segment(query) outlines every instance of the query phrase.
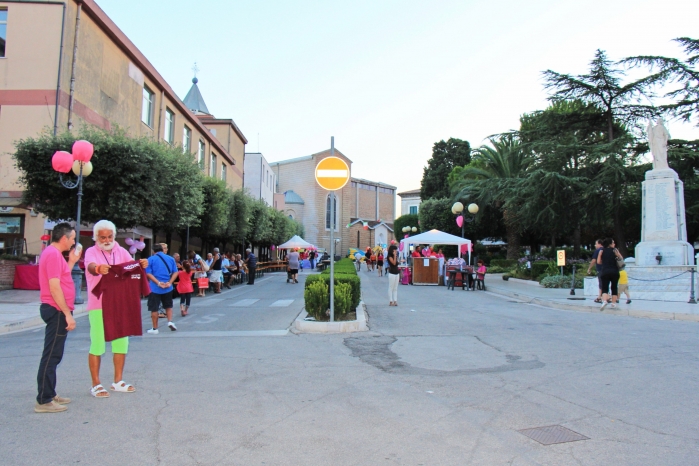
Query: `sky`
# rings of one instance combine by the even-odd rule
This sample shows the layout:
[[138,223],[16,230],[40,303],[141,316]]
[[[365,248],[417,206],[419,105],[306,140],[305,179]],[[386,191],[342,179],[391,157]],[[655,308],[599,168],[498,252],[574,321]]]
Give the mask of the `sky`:
[[[544,89],[541,72],[549,69],[566,74],[585,74],[597,48],[604,50],[612,61],[635,55],[685,56],[673,39],[679,37],[699,38],[699,0],[587,0],[583,2],[564,0],[499,1],[495,0],[435,0],[431,2],[406,0],[294,1],[168,0],[96,0],[99,5],[144,54],[182,99],[191,86],[193,63],[197,62],[199,86],[209,111],[219,118],[232,118],[248,140],[246,152],[260,152],[271,162],[309,155],[329,148],[331,135],[335,137],[335,147],[352,161],[352,176],[394,185],[399,192],[418,188],[434,143],[452,137],[469,141],[474,148],[487,142],[487,136],[518,128],[520,115],[546,108],[548,95]],[[673,138],[699,139],[698,127],[671,120],[666,124]]]

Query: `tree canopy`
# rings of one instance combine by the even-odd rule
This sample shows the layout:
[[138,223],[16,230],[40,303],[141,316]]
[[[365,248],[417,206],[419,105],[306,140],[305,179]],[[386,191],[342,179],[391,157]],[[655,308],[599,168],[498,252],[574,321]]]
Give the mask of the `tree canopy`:
[[428,165],[424,168],[421,186],[421,198],[423,201],[428,199],[449,197],[450,194],[448,185],[444,182],[454,167],[467,165],[470,161],[470,144],[466,141],[454,138],[451,138],[446,141],[442,140],[434,144],[433,149],[432,156],[428,161]]

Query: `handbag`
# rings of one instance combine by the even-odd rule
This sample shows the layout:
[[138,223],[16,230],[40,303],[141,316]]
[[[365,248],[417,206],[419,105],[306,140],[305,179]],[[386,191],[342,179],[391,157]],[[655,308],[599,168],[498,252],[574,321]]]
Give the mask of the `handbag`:
[[624,269],[626,264],[625,263],[624,259],[620,257],[617,257],[616,260],[617,266],[619,270]]
[[197,278],[197,284],[200,289],[209,287],[209,278]]

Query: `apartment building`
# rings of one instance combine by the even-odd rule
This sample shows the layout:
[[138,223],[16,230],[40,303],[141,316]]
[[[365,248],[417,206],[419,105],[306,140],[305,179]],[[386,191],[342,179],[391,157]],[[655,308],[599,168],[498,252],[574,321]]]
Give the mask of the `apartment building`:
[[[26,238],[29,253],[38,253],[41,249],[40,237],[44,230],[44,219],[21,202],[22,190],[12,156],[15,140],[36,136],[45,129],[55,134],[88,125],[109,129],[118,126],[134,137],[149,137],[161,142],[179,146],[196,157],[205,173],[224,180],[232,190],[243,187],[243,164],[246,139],[231,119],[218,119],[196,106],[192,110],[177,96],[171,87],[139,50],[93,0],[68,0],[64,2],[15,0],[0,0],[0,218],[0,241],[8,239],[10,234]],[[192,86],[199,93],[196,80]]]
[[244,186],[249,195],[256,199],[262,199],[270,206],[276,207],[274,203],[274,197],[276,190],[277,179],[275,174],[270,165],[261,153],[245,153],[244,170],[245,175]]

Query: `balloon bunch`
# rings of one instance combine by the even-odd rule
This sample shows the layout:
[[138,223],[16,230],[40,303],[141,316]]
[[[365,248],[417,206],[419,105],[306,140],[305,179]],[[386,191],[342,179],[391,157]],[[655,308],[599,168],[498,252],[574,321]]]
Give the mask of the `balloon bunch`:
[[142,240],[142,236],[141,239],[137,241],[131,238],[127,238],[125,239],[125,243],[130,246],[129,251],[130,254],[134,255],[137,251],[141,251],[145,248],[145,244]]
[[79,175],[82,167],[82,176],[89,176],[92,171],[92,164],[89,160],[93,157],[94,148],[92,144],[84,140],[79,140],[74,142],[71,153],[60,151],[55,152],[52,158],[52,168],[56,171],[62,173],[67,173],[72,170],[74,174]]

